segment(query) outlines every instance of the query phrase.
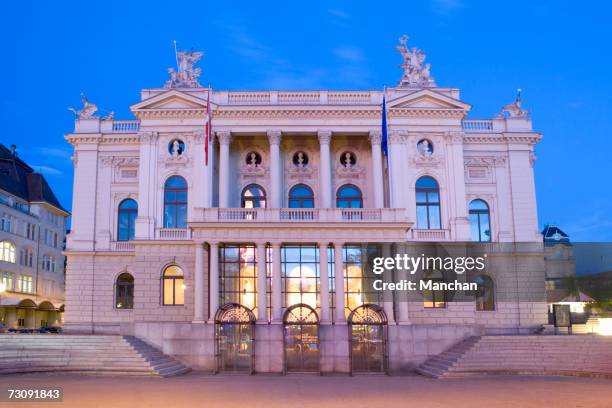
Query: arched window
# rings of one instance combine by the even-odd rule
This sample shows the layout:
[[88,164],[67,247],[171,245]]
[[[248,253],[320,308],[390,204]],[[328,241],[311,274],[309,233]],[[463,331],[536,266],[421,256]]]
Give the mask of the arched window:
[[363,208],[363,197],[360,189],[354,185],[350,184],[347,184],[340,187],[337,191],[336,204],[337,208]]
[[117,277],[115,288],[115,307],[118,309],[133,309],[134,291],[134,279],[132,275],[126,272],[124,272]]
[[8,262],[12,263],[16,263],[16,251],[15,246],[12,242],[4,240],[6,241],[0,241],[0,261]]
[[244,188],[241,195],[241,204],[242,208],[266,208],[266,194],[264,189],[260,186],[256,184],[251,184]]
[[475,278],[475,282],[477,283],[476,300],[476,310],[481,311],[491,311],[495,310],[495,305],[494,284],[492,280],[489,276],[485,275],[480,275]]
[[125,199],[119,204],[118,213],[118,228],[117,239],[120,241],[126,241],[134,239],[135,222],[138,212],[138,205],[136,201],[132,199]]
[[188,190],[186,180],[179,176],[171,176],[166,182],[164,188],[164,228],[187,228],[187,212]]
[[416,183],[416,196],[417,218],[417,229],[441,229],[440,202],[439,187],[437,182],[433,177],[425,176],[418,179]]
[[162,295],[163,305],[184,305],[184,291],[185,287],[184,282],[184,277],[182,269],[177,266],[173,265],[168,267],[163,271],[162,282]]
[[472,241],[487,242],[491,241],[490,220],[489,208],[486,202],[480,199],[475,199],[469,205],[469,213],[471,232],[471,237]]
[[314,196],[313,192],[311,188],[304,184],[298,184],[291,188],[289,195],[288,204],[289,208],[314,208]]

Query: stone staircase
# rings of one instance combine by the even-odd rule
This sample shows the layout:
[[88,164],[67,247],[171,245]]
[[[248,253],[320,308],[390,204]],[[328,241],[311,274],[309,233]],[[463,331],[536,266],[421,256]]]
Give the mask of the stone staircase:
[[466,377],[471,375],[494,374],[557,375],[591,376],[612,378],[612,337],[591,335],[516,335],[514,336],[493,336],[471,337],[460,342],[446,351],[429,359],[416,370],[420,374],[436,378]]
[[159,376],[165,377],[182,374],[189,371],[189,368],[174,358],[165,355],[153,347],[131,336],[93,335],[20,334],[0,334],[0,374],[35,372],[50,372],[61,371],[82,372],[94,374],[136,375]]

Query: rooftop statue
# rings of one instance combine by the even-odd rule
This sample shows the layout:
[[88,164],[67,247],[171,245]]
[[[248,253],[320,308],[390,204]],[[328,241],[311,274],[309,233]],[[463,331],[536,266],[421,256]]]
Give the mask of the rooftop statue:
[[178,72],[173,68],[169,68],[168,72],[170,75],[170,79],[166,81],[165,88],[196,88],[201,87],[198,78],[201,74],[201,69],[193,66],[203,57],[204,53],[202,52],[197,52],[192,49],[188,52],[185,50],[176,53]]
[[114,116],[114,112],[102,109],[103,115],[100,114],[97,105],[90,103],[84,93],[81,93],[82,108],[80,110],[73,107],[68,108],[69,111],[73,112],[77,120],[86,119],[91,119],[112,120]]
[[502,107],[501,112],[496,117],[509,118],[529,118],[529,111],[522,108],[522,100],[521,95],[522,91],[519,87],[517,90],[517,95],[515,100],[513,103],[507,104]]
[[79,110],[73,107],[68,108],[68,110],[74,113],[77,119],[92,119],[96,117],[95,114],[98,110],[97,106],[94,104],[89,102],[87,98],[84,93],[81,93],[82,108]]
[[404,61],[400,66],[404,71],[403,75],[398,85],[401,87],[434,87],[436,86],[433,78],[430,73],[430,64],[423,64],[426,56],[423,50],[413,47],[409,50],[408,43],[408,37],[405,33],[399,40],[400,44],[395,47],[397,51],[401,54]]

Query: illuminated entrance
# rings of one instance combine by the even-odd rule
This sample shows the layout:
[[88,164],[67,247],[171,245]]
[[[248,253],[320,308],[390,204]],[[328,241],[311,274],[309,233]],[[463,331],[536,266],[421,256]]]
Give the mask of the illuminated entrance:
[[237,372],[252,373],[254,366],[253,361],[254,357],[253,348],[253,327],[255,323],[255,317],[251,310],[241,305],[234,303],[228,303],[221,307],[216,314],[215,318],[216,326],[217,350],[216,349],[217,361],[217,370],[223,372]]
[[318,327],[319,319],[317,314],[314,309],[305,304],[299,304],[291,307],[287,310],[284,316],[284,331],[285,365],[285,372],[319,372],[319,356]]
[[351,361],[351,373],[383,373],[387,372],[387,319],[383,310],[380,306],[373,304],[365,304],[358,307],[350,313],[348,320],[349,326],[349,330]]

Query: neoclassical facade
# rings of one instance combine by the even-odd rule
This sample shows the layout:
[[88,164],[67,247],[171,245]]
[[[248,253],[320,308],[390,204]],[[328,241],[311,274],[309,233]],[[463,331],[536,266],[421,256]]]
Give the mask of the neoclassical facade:
[[[96,116],[96,106],[85,100],[67,140],[74,148],[75,171],[72,228],[68,241],[66,328],[73,331],[133,334],[200,369],[214,371],[277,372],[405,371],[467,336],[484,332],[530,332],[546,323],[542,242],[538,229],[533,171],[535,145],[540,139],[518,97],[491,120],[467,120],[470,105],[460,100],[459,89],[437,87],[420,50],[409,51],[405,37],[399,46],[404,74],[398,86],[384,91],[215,91],[198,86],[199,70],[193,67],[202,53],[181,53],[179,66],[163,88],[143,89],[140,101],[130,107],[137,120],[126,121]],[[373,257],[432,251],[434,242],[452,254],[454,244],[477,241],[488,256],[487,272],[477,278],[484,291],[473,301],[455,301],[442,293],[381,293],[372,289],[371,265]],[[383,99],[387,132],[382,131]]]

